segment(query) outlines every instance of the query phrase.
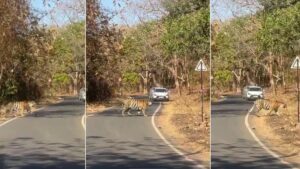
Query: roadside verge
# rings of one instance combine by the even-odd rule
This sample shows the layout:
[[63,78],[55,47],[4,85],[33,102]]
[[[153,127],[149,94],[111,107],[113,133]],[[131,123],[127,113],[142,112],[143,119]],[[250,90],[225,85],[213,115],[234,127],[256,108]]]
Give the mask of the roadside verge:
[[269,154],[280,161],[280,162],[289,166],[293,169],[299,169],[299,162],[300,156],[299,152],[293,152],[289,151],[288,147],[277,137],[276,136],[269,127],[264,121],[263,117],[257,117],[251,114],[254,112],[255,105],[254,104],[248,112],[245,118],[245,124],[248,130],[252,136],[262,148],[266,150]]
[[207,168],[202,165],[198,163],[200,162],[193,160],[195,159],[190,158],[188,155],[177,148],[170,142],[168,141],[160,131],[155,122],[155,118],[160,110],[161,110],[161,102],[153,114],[151,118],[151,120],[153,127],[154,128],[156,132],[159,136],[164,142],[167,145],[175,152],[179,155],[183,157],[184,157],[185,160],[190,162],[194,163],[197,168],[206,169],[204,168]]

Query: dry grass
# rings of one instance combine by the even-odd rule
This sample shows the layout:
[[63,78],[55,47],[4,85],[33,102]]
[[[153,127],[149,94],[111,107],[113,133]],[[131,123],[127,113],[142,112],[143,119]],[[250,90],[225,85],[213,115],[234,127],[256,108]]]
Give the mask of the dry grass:
[[176,145],[181,149],[191,155],[191,158],[205,162],[209,166],[210,156],[210,102],[205,100],[204,107],[204,116],[205,118],[203,124],[201,121],[201,116],[200,109],[201,111],[200,97],[196,93],[191,95],[184,95],[180,97],[176,96],[172,97],[170,102],[164,103],[161,115],[158,118],[158,122],[159,126],[164,134]]
[[[264,140],[266,140],[273,150],[277,151],[282,154],[288,156],[286,160],[295,163],[300,163],[300,126],[297,122],[297,99],[296,92],[278,92],[277,96],[274,96],[269,93],[266,94],[266,99],[276,99],[284,102],[288,105],[286,109],[280,108],[279,111],[279,115],[271,115],[260,117],[254,117],[251,119],[251,123],[255,128],[256,133]],[[262,114],[267,113],[267,111],[262,111]]]

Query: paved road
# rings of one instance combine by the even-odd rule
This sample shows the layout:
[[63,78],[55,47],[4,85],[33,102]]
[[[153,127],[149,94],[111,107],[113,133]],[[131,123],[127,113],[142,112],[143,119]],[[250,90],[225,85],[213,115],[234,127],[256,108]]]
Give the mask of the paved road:
[[221,102],[212,104],[212,130],[211,128],[212,136],[212,168],[221,169],[289,169],[289,167],[280,163],[279,160],[275,159],[264,150],[253,138],[246,127],[244,122],[246,114],[253,104],[253,103],[248,101],[244,101],[241,97],[235,96],[231,96]]
[[[113,109],[100,113],[95,116],[87,118],[87,169],[194,169],[195,165],[189,162],[185,161],[182,157],[178,155],[163,142],[152,127],[151,121],[151,117],[136,116],[124,117],[121,116],[121,110],[116,109]],[[149,116],[154,112],[158,105],[159,104],[153,104],[147,112]]]
[[45,109],[36,112],[37,117],[31,116],[17,119],[1,127],[0,128],[0,169],[84,169],[85,152],[84,135],[84,130],[81,124],[81,117],[84,112],[84,104],[76,99],[76,98],[66,97],[64,101],[60,103],[46,107]]

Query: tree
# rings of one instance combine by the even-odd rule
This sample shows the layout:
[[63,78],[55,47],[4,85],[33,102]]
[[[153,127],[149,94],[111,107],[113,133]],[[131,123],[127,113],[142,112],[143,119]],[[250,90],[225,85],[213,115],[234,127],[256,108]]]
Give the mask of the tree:
[[189,86],[189,80],[190,74],[194,67],[193,63],[197,62],[200,57],[204,57],[208,64],[209,58],[209,9],[202,9],[197,11],[174,18],[171,18],[165,22],[165,32],[163,36],[162,42],[163,48],[165,52],[165,60],[169,61],[164,65],[171,73],[174,78],[176,87],[180,94],[180,86],[182,82],[186,82],[187,86]]
[[87,101],[102,101],[112,96],[114,92],[114,88],[118,83],[120,75],[117,64],[118,58],[118,52],[121,48],[120,42],[121,36],[120,32],[109,24],[109,20],[108,16],[104,14],[98,1],[96,0],[90,0],[87,4],[87,32],[86,36],[87,40],[86,52],[87,70],[87,97]]

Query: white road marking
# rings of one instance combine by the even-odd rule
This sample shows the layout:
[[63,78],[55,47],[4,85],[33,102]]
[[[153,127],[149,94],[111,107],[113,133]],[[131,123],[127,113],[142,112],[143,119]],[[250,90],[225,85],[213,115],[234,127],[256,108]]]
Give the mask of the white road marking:
[[[20,117],[15,117],[11,119],[2,123],[1,125],[0,123],[0,127],[1,127],[19,118],[22,118]],[[45,108],[43,107],[35,110],[34,111],[32,114],[33,114],[37,111],[39,111]],[[26,117],[25,115],[24,117]]]
[[279,157],[281,156],[277,154],[268,148],[256,135],[251,128],[249,124],[249,116],[254,108],[255,106],[254,104],[248,112],[245,118],[245,124],[248,130],[254,139],[258,142],[260,146],[264,149],[272,156],[277,159],[282,163],[286,165],[287,165],[293,169],[300,169],[298,168],[293,167],[293,165],[287,162],[281,158]]
[[19,117],[15,117],[11,119],[2,123],[1,125],[0,123],[0,127],[1,127],[17,119]]
[[179,150],[167,140],[159,130],[157,126],[156,127],[155,118],[156,114],[158,113],[161,107],[161,102],[153,114],[151,118],[152,125],[156,132],[165,143],[166,144],[174,151],[181,156],[183,156],[186,161],[189,161],[195,163],[197,168],[205,169],[206,168],[202,165],[198,164],[195,160],[191,159],[185,155],[182,151]]
[[86,129],[86,122],[85,124],[86,119],[85,121],[86,117],[85,114],[84,114],[81,119],[81,123],[83,128],[84,128],[85,131]]
[[[0,124],[0,128],[1,127],[21,117],[15,117],[11,119]],[[36,112],[41,110],[49,106],[49,105],[42,107],[38,109],[34,110],[35,111],[31,113],[33,114],[36,113]],[[62,100],[57,103],[61,103],[63,100],[62,99],[64,98],[59,97],[59,100]],[[55,104],[57,104],[56,102]]]

